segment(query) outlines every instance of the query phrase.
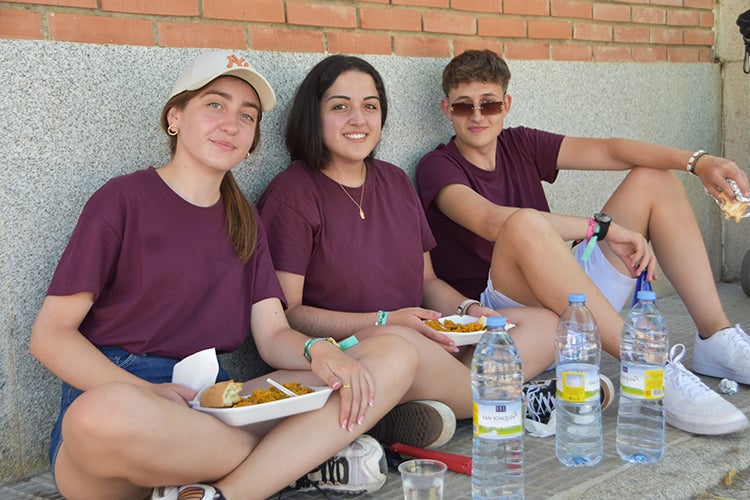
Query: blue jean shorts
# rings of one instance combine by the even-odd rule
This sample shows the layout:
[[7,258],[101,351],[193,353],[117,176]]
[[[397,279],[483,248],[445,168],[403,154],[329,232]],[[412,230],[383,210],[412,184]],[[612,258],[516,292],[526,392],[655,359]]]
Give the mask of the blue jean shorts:
[[[103,354],[112,362],[130,373],[155,384],[171,382],[173,368],[179,359],[151,355],[142,355],[132,354],[117,347],[99,347]],[[59,415],[51,433],[51,441],[49,451],[50,464],[53,475],[56,457],[62,443],[62,420],[67,409],[82,392],[63,381],[61,393],[61,402]],[[217,381],[229,380],[229,374],[220,366]]]

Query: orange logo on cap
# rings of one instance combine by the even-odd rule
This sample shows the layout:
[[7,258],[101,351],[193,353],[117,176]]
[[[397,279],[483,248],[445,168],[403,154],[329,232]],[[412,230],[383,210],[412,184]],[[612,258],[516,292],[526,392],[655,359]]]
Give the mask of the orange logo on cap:
[[228,62],[227,68],[231,68],[235,65],[242,67],[248,67],[249,63],[245,61],[245,59],[234,54],[227,56]]

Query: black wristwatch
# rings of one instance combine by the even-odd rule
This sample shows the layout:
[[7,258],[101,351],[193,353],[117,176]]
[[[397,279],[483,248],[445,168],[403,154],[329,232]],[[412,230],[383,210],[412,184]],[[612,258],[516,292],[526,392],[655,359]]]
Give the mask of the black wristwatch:
[[612,220],[610,216],[604,213],[596,213],[593,218],[596,223],[598,224],[597,241],[603,241],[605,238]]

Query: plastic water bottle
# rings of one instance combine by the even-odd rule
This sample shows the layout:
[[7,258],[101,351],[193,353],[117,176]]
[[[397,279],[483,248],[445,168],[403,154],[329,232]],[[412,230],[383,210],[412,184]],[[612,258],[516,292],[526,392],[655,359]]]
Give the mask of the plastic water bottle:
[[652,291],[638,291],[637,302],[627,315],[622,332],[620,346],[621,372],[620,379],[620,392],[616,438],[616,449],[621,458],[627,461],[637,463],[655,463],[662,459],[665,446],[665,417],[663,405],[664,383],[664,370],[669,350],[668,335],[664,318],[654,302],[657,295]]
[[585,294],[569,294],[569,305],[562,314],[558,323],[555,339],[556,375],[556,457],[565,466],[592,466],[600,463],[603,453],[599,370],[601,347],[600,335],[594,317],[585,304]]
[[489,316],[487,320],[487,328],[475,349],[472,365],[471,376],[473,399],[473,438],[472,499],[494,499],[499,498],[524,499],[522,386],[523,382],[522,366],[518,351],[512,339],[505,329],[506,319],[500,316]]

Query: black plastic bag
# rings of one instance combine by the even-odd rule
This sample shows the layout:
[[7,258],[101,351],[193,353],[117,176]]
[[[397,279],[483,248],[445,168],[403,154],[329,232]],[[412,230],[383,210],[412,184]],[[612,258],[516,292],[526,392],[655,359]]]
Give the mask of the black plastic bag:
[[745,53],[744,57],[743,70],[745,74],[750,74],[750,10],[748,10],[738,16],[736,23],[739,27],[739,30],[743,38],[745,45]]

